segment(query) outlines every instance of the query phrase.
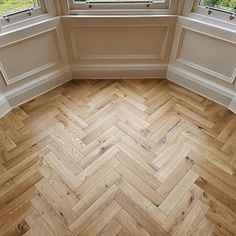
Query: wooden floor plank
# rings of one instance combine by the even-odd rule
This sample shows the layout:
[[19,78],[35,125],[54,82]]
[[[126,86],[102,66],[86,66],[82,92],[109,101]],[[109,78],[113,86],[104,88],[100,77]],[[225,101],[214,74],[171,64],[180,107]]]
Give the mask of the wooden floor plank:
[[142,236],[146,236],[150,235],[141,225],[128,214],[125,210],[121,210],[115,217],[118,221],[123,226],[128,230],[131,235]]

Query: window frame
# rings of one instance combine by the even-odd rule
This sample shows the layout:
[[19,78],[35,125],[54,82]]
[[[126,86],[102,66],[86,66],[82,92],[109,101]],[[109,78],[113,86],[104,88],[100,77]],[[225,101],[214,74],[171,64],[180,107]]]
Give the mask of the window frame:
[[[7,18],[4,18],[4,16],[0,16],[0,26],[3,27],[7,27],[12,25],[13,24],[29,20],[42,15],[47,14],[47,9],[46,4],[44,0],[37,0],[39,4],[40,7],[39,7],[32,9],[28,9],[16,11],[13,15],[9,14],[5,16],[9,16],[10,21],[8,23]],[[31,15],[28,15],[28,14],[27,10],[31,10]]]
[[178,4],[179,0],[163,0],[159,2],[152,2],[148,0],[143,0],[143,2],[137,2],[139,1],[132,3],[126,3],[122,2],[122,3],[117,2],[111,3],[91,3],[92,7],[90,7],[88,3],[83,2],[79,3],[75,3],[74,0],[66,0],[67,11],[66,14],[77,15],[84,15],[82,14],[90,15],[94,15],[98,14],[103,15],[109,14],[116,15],[126,15],[131,14],[129,15],[138,14],[174,14]]
[[[231,13],[226,11],[220,10],[220,11],[211,7],[211,11],[209,15],[209,8],[204,6],[201,6],[200,4],[201,0],[194,0],[193,5],[192,12],[197,14],[202,15],[209,18],[219,20],[225,21],[229,23],[236,23],[236,13]],[[234,18],[231,18],[232,17]]]

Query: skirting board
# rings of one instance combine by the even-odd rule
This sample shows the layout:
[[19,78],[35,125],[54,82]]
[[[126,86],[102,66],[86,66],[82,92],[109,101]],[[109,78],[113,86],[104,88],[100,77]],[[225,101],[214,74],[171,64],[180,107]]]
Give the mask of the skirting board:
[[11,110],[11,108],[7,100],[4,96],[1,95],[0,98],[0,117],[4,116],[7,112]]
[[[4,116],[8,112],[15,107],[20,105],[34,98],[63,84],[72,79],[71,68],[69,67],[64,67],[60,69],[52,72],[28,83],[0,95],[0,117]],[[210,99],[227,107],[231,110],[236,113],[236,98],[235,91],[231,90],[209,81],[203,78],[189,72],[176,67],[177,66],[169,65],[166,78],[171,81],[178,84],[199,94]],[[103,78],[107,78],[104,75],[104,70],[98,70],[95,68],[90,76],[96,78],[100,77]],[[89,74],[87,73],[78,75],[78,72],[78,71],[72,69],[73,74],[77,75],[73,79],[78,79],[82,77],[88,78]],[[136,67],[136,73],[139,72],[139,78],[149,78],[147,74],[145,74],[143,69],[139,70],[138,71]],[[164,74],[158,70],[154,73],[160,73],[160,78],[165,78]],[[122,78],[132,78],[132,76],[129,76],[128,76],[127,72],[125,76],[119,76]],[[117,75],[114,77],[108,77],[111,78],[119,78],[116,72],[112,75]],[[152,78],[158,78],[157,74],[149,77]],[[114,72],[110,67],[109,70],[105,70]],[[145,76],[141,75],[140,71],[144,73]],[[99,74],[93,73],[99,71],[101,72]],[[138,78],[135,75],[134,78]]]
[[167,79],[199,94],[224,106],[236,113],[236,98],[235,94],[236,92],[230,89],[224,87],[211,81],[204,79],[204,78],[192,73],[177,67],[173,65],[169,65],[168,67],[167,74]]
[[235,96],[229,105],[228,108],[235,113],[236,113],[236,96]]
[[90,78],[90,79],[94,78],[99,79],[99,78],[108,79],[113,79],[124,78],[129,79],[136,78],[166,78],[166,73],[168,66],[167,64],[113,64],[91,64],[86,65],[72,65],[71,68],[73,79],[83,79]]
[[63,84],[72,79],[71,72],[69,67],[66,66],[62,68],[49,73],[37,79],[9,91],[3,94],[3,98],[0,102],[0,117],[4,116],[5,114],[14,108],[32,99],[53,89]]

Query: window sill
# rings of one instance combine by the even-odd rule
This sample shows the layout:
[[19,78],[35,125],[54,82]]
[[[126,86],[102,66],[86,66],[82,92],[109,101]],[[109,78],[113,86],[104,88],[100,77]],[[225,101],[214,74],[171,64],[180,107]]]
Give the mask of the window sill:
[[50,16],[49,14],[41,14],[43,15],[32,17],[34,18],[27,19],[17,22],[3,26],[1,26],[0,31],[0,35],[4,35],[10,33],[14,33],[12,32],[18,31],[25,28],[35,25],[39,23],[41,23],[52,18]]
[[214,26],[222,28],[226,30],[231,30],[235,32],[236,30],[236,18],[232,21],[229,20],[227,21],[220,19],[218,19],[214,17],[206,15],[204,15],[197,13],[193,13],[193,12],[189,14],[189,17],[202,23],[208,24]]
[[137,15],[160,15],[169,15],[172,13],[167,9],[104,9],[102,10],[94,9],[92,10],[70,10],[69,15],[84,15],[91,16],[96,15],[94,16],[101,15],[108,15],[112,16],[116,15],[118,16]]

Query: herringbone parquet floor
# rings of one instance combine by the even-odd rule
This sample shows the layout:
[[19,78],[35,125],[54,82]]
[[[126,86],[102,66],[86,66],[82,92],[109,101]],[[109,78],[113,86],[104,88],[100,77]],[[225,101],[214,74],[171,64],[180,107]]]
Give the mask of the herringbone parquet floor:
[[35,236],[66,235],[135,235],[152,235],[205,236],[236,235],[236,116],[225,108],[165,80],[84,80],[82,81],[72,81],[15,109],[0,120],[0,235],[31,235]]

